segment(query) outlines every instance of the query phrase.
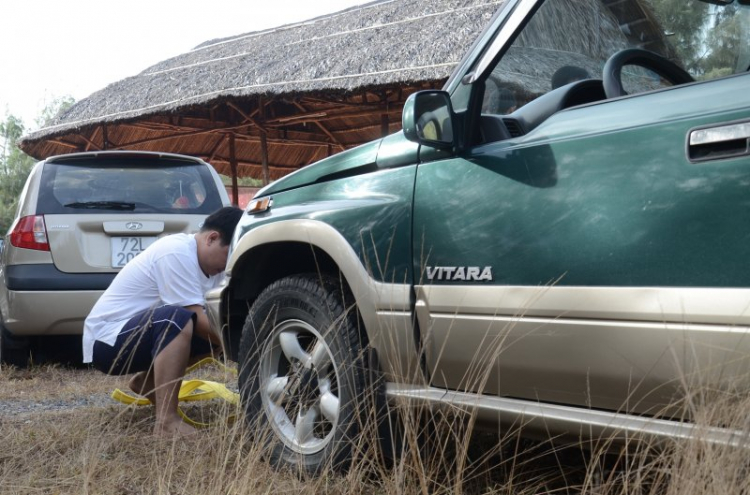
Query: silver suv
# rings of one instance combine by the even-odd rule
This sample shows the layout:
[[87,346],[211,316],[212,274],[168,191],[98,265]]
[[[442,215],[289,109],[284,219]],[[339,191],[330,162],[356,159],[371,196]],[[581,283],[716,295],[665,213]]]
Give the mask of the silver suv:
[[14,222],[5,237],[0,262],[0,357],[3,363],[27,365],[33,337],[81,334],[84,320],[94,303],[124,265],[159,237],[173,233],[197,231],[206,216],[229,203],[228,195],[217,173],[208,163],[192,157],[170,154],[113,151],[70,154],[52,157],[36,164],[28,178],[20,198]]

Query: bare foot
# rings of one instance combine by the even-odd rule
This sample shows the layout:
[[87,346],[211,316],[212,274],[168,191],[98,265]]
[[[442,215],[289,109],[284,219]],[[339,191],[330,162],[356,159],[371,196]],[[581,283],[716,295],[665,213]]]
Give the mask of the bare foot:
[[197,435],[199,431],[193,427],[183,422],[178,416],[178,420],[171,420],[167,422],[161,422],[157,420],[157,422],[154,428],[154,435],[167,438],[172,437],[185,437]]
[[128,385],[131,390],[137,394],[146,397],[153,405],[155,402],[155,396],[153,380],[148,379],[152,377],[145,372],[138,372],[129,381]]

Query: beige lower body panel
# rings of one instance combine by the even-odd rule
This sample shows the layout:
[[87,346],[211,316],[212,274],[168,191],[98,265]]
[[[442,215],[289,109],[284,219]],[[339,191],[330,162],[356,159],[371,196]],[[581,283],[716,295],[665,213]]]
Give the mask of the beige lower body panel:
[[679,415],[685,406],[682,400],[688,394],[705,390],[750,390],[750,289],[601,288],[551,287],[424,286],[417,288],[417,312],[433,386],[446,389],[652,415]]
[[419,365],[416,337],[413,325],[413,316],[412,312],[384,311],[377,311],[377,323],[379,330],[376,335],[378,339],[371,343],[378,353],[380,367],[385,374],[386,380],[397,381],[403,383],[425,383],[425,377]]

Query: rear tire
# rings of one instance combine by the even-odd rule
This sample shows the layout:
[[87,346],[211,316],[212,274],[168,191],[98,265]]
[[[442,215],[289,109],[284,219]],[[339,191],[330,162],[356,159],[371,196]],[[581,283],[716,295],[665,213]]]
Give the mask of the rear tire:
[[275,467],[289,467],[313,475],[319,474],[327,468],[346,469],[351,463],[354,447],[359,438],[366,408],[367,375],[363,341],[356,309],[339,281],[325,276],[307,274],[287,277],[275,282],[264,290],[252,306],[244,327],[239,352],[240,373],[239,384],[247,421],[252,428],[261,435],[257,440],[265,444],[265,456]]
[[25,368],[29,366],[30,346],[29,338],[17,337],[13,335],[0,323],[0,363],[7,365],[12,365],[21,368]]

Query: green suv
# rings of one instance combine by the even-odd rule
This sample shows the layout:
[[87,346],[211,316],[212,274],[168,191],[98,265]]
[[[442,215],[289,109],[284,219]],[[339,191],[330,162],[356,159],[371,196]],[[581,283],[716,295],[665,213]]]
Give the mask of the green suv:
[[750,255],[750,8],[749,0],[507,0],[441,90],[413,93],[403,109],[403,131],[307,166],[258,192],[234,236],[225,285],[207,296],[212,324],[224,329],[227,348],[240,364],[243,401],[248,418],[269,427],[270,460],[278,464],[300,464],[313,471],[328,462],[347,462],[362,425],[358,400],[380,382],[389,402],[472,410],[481,426],[524,425],[525,430],[554,436],[665,439],[703,436],[713,442],[748,442],[748,435],[716,424],[698,428],[692,421],[691,388],[746,396],[750,387],[750,276],[743,270]]

